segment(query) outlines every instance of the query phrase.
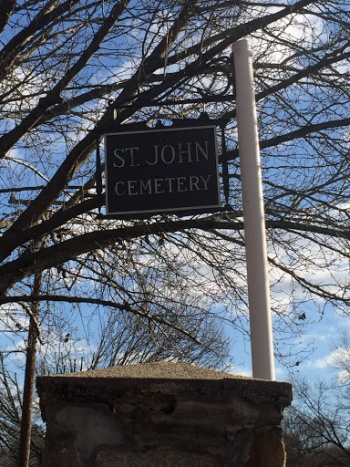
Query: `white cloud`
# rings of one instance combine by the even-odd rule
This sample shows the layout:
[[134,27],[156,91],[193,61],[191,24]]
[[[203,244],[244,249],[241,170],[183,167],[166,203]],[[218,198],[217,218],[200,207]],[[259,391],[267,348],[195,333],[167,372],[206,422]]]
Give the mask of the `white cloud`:
[[317,368],[332,368],[339,367],[339,362],[342,362],[346,364],[350,364],[350,356],[349,349],[343,348],[342,349],[341,347],[334,350],[329,354],[317,360],[316,359],[315,366]]

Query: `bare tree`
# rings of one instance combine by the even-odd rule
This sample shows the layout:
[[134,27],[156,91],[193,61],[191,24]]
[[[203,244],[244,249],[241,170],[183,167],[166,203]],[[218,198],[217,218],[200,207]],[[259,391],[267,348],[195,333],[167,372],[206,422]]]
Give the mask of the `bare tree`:
[[[31,303],[40,303],[39,330],[44,343],[61,328],[61,340],[74,331],[76,339],[84,340],[104,312],[113,332],[104,337],[106,343],[129,320],[142,340],[158,343],[143,359],[161,358],[187,358],[215,366],[224,359],[216,343],[216,326],[212,335],[207,330],[220,318],[231,325],[231,333],[241,332],[248,336],[247,297],[241,191],[234,100],[224,101],[216,94],[227,88],[225,78],[231,71],[231,44],[244,37],[250,38],[253,51],[265,193],[266,216],[277,357],[293,366],[302,357],[284,349],[290,335],[301,335],[307,322],[320,320],[330,305],[348,313],[349,295],[349,139],[349,6],[346,0],[242,1],[192,0],[120,1],[71,0],[16,1],[1,2],[0,27],[0,112],[1,205],[0,298],[2,328],[14,349],[25,349],[27,342],[21,342]],[[98,194],[95,157],[96,141],[103,130],[142,120],[152,127],[158,119],[198,118],[205,108],[210,117],[230,120],[225,131],[230,182],[228,212],[179,218],[173,215],[158,215],[146,220],[101,220],[104,202]],[[93,365],[120,363],[119,355],[105,357],[103,339],[91,352]],[[32,294],[33,277],[41,274],[40,294]],[[131,361],[142,352],[137,345],[125,361]],[[42,248],[33,250],[33,244],[45,238]],[[311,301],[314,305],[312,315],[304,309]],[[214,358],[206,361],[203,351]]]
[[[227,132],[230,162],[232,211],[228,214],[177,219],[172,216],[159,216],[148,221],[104,221],[96,219],[97,209],[103,201],[97,196],[93,153],[96,139],[95,129],[113,124],[106,103],[111,99],[118,110],[115,124],[141,119],[151,122],[160,116],[159,106],[149,107],[155,101],[177,100],[181,96],[195,97],[206,92],[203,74],[222,80],[217,65],[218,57],[228,57],[231,44],[242,37],[250,37],[254,51],[266,196],[266,206],[273,288],[278,292],[280,284],[291,291],[295,313],[274,303],[279,317],[275,326],[300,329],[299,307],[314,297],[346,307],[349,300],[346,281],[330,276],[344,266],[348,250],[348,124],[347,109],[349,96],[348,73],[349,46],[346,31],[348,9],[346,3],[304,0],[288,5],[259,2],[139,2],[137,7],[126,2],[20,2],[4,17],[3,48],[1,52],[2,108],[3,119],[0,142],[2,161],[2,239],[0,279],[3,304],[36,299],[71,303],[77,300],[100,304],[133,313],[153,322],[167,322],[167,309],[178,294],[166,295],[164,289],[169,286],[169,265],[174,277],[189,279],[181,297],[196,296],[197,309],[207,310],[220,303],[229,309],[229,319],[239,326],[246,308],[239,172],[235,139],[234,102],[207,104],[207,111],[214,116],[233,117]],[[36,298],[29,293],[30,277],[42,270],[53,280],[47,280],[47,292]],[[165,105],[166,116],[197,116],[203,105]],[[140,283],[142,274],[157,267],[157,279],[164,288],[153,289],[154,281]],[[50,238],[39,251],[30,252],[30,242],[42,236]],[[150,302],[158,304],[163,313],[151,314],[147,308]],[[317,273],[329,267],[329,278],[318,280]]]
[[350,385],[349,358],[350,352],[349,337],[347,333],[341,332],[333,351],[327,359],[330,370],[336,370],[327,382],[318,380],[309,382],[305,379],[297,379],[293,382],[294,390],[294,402],[287,412],[284,422],[285,440],[289,459],[287,465],[295,465],[317,467],[329,466],[346,467],[350,461],[350,440],[349,436],[350,420],[349,416],[350,398]]
[[[22,388],[17,374],[7,368],[4,356],[1,352],[0,359],[0,461],[2,466],[7,467],[12,467],[17,464],[19,445],[20,431],[22,419],[22,412],[21,408],[23,403],[22,394]],[[30,436],[31,440],[30,465],[36,467],[41,465],[44,432],[44,428],[40,423],[40,414],[36,402],[33,406],[33,411],[32,424]]]
[[349,387],[338,383],[328,384],[320,382],[314,384],[303,381],[296,381],[294,387],[295,399],[293,405],[288,411],[284,421],[285,439],[287,450],[288,465],[295,465],[316,467],[331,466],[344,467],[349,464],[350,454],[349,426],[350,422],[349,415]]
[[[12,361],[9,353],[0,354],[0,462],[4,467],[16,465],[18,453],[20,465],[29,465],[33,467],[41,465],[45,431],[41,421],[39,405],[31,386],[37,374],[60,374],[118,365],[166,360],[171,361],[182,361],[215,368],[225,368],[230,362],[229,340],[225,339],[222,330],[216,320],[201,316],[188,316],[188,326],[204,344],[200,346],[192,340],[168,326],[152,326],[135,316],[126,317],[122,314],[116,314],[114,310],[96,310],[89,312],[89,322],[93,317],[93,323],[84,323],[86,332],[83,339],[81,331],[68,322],[60,323],[56,317],[51,325],[43,325],[41,329],[41,343],[36,348],[31,345],[26,352],[16,351],[16,359],[23,353],[26,364],[27,386],[22,387],[21,366]],[[29,322],[29,327],[32,331],[28,338],[32,338],[33,324]],[[36,362],[36,372],[31,368]],[[26,334],[27,330],[23,327],[22,334]]]

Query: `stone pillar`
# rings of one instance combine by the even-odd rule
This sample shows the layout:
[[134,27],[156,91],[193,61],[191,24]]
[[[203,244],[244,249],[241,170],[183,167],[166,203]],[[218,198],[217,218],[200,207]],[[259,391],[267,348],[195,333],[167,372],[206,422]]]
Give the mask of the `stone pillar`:
[[47,425],[43,467],[115,467],[119,466],[142,467],[283,467],[285,463],[285,454],[280,425],[283,409],[292,402],[292,386],[287,383],[245,378],[185,364],[163,363],[149,363],[63,375],[38,377],[37,384],[43,418]]

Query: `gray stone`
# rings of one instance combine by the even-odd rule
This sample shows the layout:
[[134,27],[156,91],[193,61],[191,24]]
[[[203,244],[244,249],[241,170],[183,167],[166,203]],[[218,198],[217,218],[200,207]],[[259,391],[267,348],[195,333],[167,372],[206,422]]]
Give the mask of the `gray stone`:
[[[59,467],[158,466],[222,467],[226,466],[249,467],[282,467],[284,463],[284,450],[280,426],[283,410],[292,400],[291,384],[239,377],[184,364],[161,363],[110,368],[66,375],[38,377],[37,383],[43,419],[47,422],[47,434],[43,467]],[[55,463],[58,457],[61,463]]]

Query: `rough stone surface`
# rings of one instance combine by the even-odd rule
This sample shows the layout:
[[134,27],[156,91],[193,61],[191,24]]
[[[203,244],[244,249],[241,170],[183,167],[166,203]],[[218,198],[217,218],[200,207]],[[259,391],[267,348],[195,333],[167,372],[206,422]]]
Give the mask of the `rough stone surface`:
[[283,409],[290,404],[292,397],[291,384],[246,378],[184,364],[156,363],[112,368],[65,375],[39,377],[37,383],[43,419],[48,423],[43,467],[100,467],[123,466],[138,467],[157,466],[224,467],[282,467],[284,463],[284,450],[280,426]]

